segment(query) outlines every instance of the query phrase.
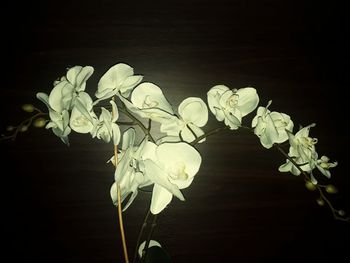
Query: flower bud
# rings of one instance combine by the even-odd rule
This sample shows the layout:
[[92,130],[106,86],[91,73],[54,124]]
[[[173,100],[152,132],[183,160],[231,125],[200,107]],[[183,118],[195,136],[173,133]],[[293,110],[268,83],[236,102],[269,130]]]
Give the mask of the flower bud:
[[22,125],[19,130],[21,132],[26,132],[28,130],[28,126],[26,125]]
[[335,186],[331,185],[327,185],[326,188],[326,192],[330,194],[335,194],[339,191],[338,190]]
[[340,216],[345,216],[345,211],[343,210],[339,210],[337,211]]
[[22,109],[26,112],[33,112],[34,110],[34,106],[31,104],[24,104],[23,106],[22,104]]
[[318,205],[321,206],[325,205],[324,204],[324,203],[323,199],[320,198],[316,200]]
[[43,118],[39,118],[35,120],[33,124],[33,126],[37,128],[41,128],[45,126],[46,122],[47,121]]
[[315,185],[310,181],[307,181],[305,184],[305,186],[308,190],[313,191],[317,190],[316,189]]
[[14,126],[10,125],[6,127],[6,131],[12,131],[16,128]]

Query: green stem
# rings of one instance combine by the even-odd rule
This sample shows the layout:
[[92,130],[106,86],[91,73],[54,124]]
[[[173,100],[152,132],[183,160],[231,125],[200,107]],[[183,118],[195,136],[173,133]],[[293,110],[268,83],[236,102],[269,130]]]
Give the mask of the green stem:
[[224,126],[226,127],[222,127],[216,128],[198,137],[193,141],[190,143],[192,146],[196,144],[203,139],[207,137],[215,134],[223,130],[228,129],[228,126]]
[[10,139],[15,140],[18,134],[22,127],[26,125],[26,126],[30,126],[35,118],[42,116],[44,116],[48,114],[43,112],[35,108],[38,112],[39,113],[37,113],[29,118],[28,118],[23,121],[17,126],[16,125],[15,130],[13,134],[6,136],[1,137],[0,140],[8,140]]
[[150,215],[151,214],[150,210],[148,210],[143,221],[141,228],[138,235],[135,249],[133,259],[133,261],[131,262],[136,263],[137,259],[138,250],[141,240],[142,236],[144,231],[147,226],[147,222]]
[[142,122],[133,115],[125,108],[120,108],[119,111],[120,111],[126,115],[131,119],[141,128],[145,135],[148,135],[150,139],[154,144],[155,142],[155,141],[150,132],[145,126]]
[[141,262],[144,262],[146,258],[148,253],[148,249],[150,242],[151,239],[155,228],[157,224],[157,215],[153,215],[152,213],[153,217],[153,218],[150,231],[146,241],[145,246],[143,252],[142,259],[141,257]]

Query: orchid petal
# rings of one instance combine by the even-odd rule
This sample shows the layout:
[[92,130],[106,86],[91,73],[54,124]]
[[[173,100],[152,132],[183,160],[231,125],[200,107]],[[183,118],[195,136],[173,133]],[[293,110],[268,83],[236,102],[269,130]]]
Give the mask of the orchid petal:
[[187,123],[191,122],[197,126],[202,127],[207,123],[208,119],[208,109],[202,98],[190,97],[182,101],[178,108],[178,111],[183,120]]
[[245,88],[242,88],[238,90],[237,89],[237,94],[239,97],[237,104],[237,106],[241,112],[243,117],[252,112],[257,106],[259,102],[259,98],[255,88],[249,87]]
[[172,198],[172,193],[171,193],[167,190],[161,186],[160,186],[157,184],[155,184],[153,188],[153,191],[152,196],[150,209],[151,213],[155,215],[161,213],[159,212],[163,211],[166,206],[171,202]]

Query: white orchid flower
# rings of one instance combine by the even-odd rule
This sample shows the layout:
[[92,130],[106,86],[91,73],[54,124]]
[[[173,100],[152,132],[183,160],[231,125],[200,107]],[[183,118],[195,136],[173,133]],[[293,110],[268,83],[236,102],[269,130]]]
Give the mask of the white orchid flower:
[[[120,183],[121,195],[121,203],[131,194],[131,196],[128,200],[127,204],[124,206],[123,210],[126,210],[131,204],[136,197],[138,193],[138,188],[146,186],[153,183],[145,177],[144,174],[145,171],[142,156],[143,158],[143,154],[147,155],[148,147],[153,151],[153,145],[149,145],[146,137],[139,146],[134,146],[135,138],[135,131],[133,128],[129,128],[123,135],[122,147],[118,156],[119,161],[118,161],[115,173],[115,182],[112,186],[110,191],[112,200],[114,204],[117,204],[117,184]],[[115,157],[112,157],[112,162]]]
[[96,137],[103,140],[108,143],[112,138],[114,145],[118,145],[120,140],[121,135],[119,126],[115,123],[117,120],[119,116],[118,110],[117,106],[113,100],[110,101],[110,102],[112,106],[112,113],[103,107],[101,107],[101,113],[98,121],[97,119],[94,124],[94,128],[91,132],[93,138]]
[[98,101],[110,98],[116,95],[120,92],[124,97],[128,97],[132,89],[142,81],[143,76],[139,75],[134,75],[134,71],[133,68],[126,64],[122,63],[118,63],[110,68],[101,78],[98,84],[98,89],[95,95],[98,99]]
[[161,89],[156,85],[152,83],[146,82],[144,82],[137,86],[133,91],[131,95],[131,101],[133,105],[140,109],[150,109],[155,108],[170,113],[168,114],[172,114],[174,113],[172,107],[165,97]]
[[85,92],[80,92],[79,96],[75,101],[71,114],[70,121],[70,127],[75,131],[79,133],[90,133],[94,128],[94,123],[95,123],[97,119],[96,115],[93,111],[93,103],[91,97]]
[[61,139],[65,144],[69,145],[68,135],[70,134],[71,130],[69,126],[69,112],[61,107],[61,105],[59,97],[60,93],[53,93],[51,92],[50,96],[44,93],[40,92],[36,94],[37,98],[43,102],[47,107],[49,111],[50,122],[46,126],[47,129],[51,128],[55,135],[61,138]]
[[[182,138],[185,142],[191,142],[200,136],[204,134],[203,130],[199,127],[203,127],[207,123],[208,119],[208,109],[206,105],[202,99],[195,97],[190,97],[181,102],[178,108],[179,117],[175,116],[169,119],[165,119],[161,124],[160,130],[165,133],[169,136],[173,136]],[[204,139],[199,142],[206,141]]]
[[272,101],[270,101],[266,107],[258,107],[257,114],[252,121],[252,127],[255,128],[254,132],[260,139],[261,144],[268,149],[272,147],[276,143],[282,143],[288,140],[288,131],[290,134],[293,130],[294,125],[291,119],[287,114],[276,112],[271,112],[268,109],[269,105],[271,105]]
[[238,129],[241,124],[242,118],[251,112],[257,107],[259,100],[257,93],[255,88],[249,87],[243,88],[236,90],[237,89],[230,90],[227,86],[221,85],[217,85],[210,89],[207,94],[208,102],[209,107],[211,111],[215,116],[218,121],[224,121],[225,125],[229,126],[231,130],[232,129]]
[[154,182],[150,211],[154,214],[158,214],[172,201],[173,194],[181,200],[185,200],[180,190],[186,188],[191,184],[201,165],[201,157],[199,153],[195,148],[188,144],[183,142],[177,143],[164,143],[158,146],[154,144],[154,155],[149,154],[147,159],[144,160],[146,174],[149,179]]
[[[309,137],[310,128],[315,126],[315,124],[311,124],[301,129],[294,135],[292,133],[288,133],[290,146],[288,155],[298,164],[303,171],[310,173],[311,179],[315,185],[317,181],[312,174],[312,171],[316,166],[318,155],[315,148],[315,144],[317,143],[317,139]],[[284,164],[279,167],[279,171],[284,172],[290,172],[295,175],[299,175],[301,173],[299,169],[291,162],[288,159],[285,164]]]
[[321,158],[317,160],[316,165],[320,172],[328,178],[332,177],[331,176],[329,169],[332,168],[336,167],[338,164],[338,162],[332,162],[334,163],[328,162],[331,160],[326,156],[322,156]]
[[86,82],[90,77],[94,71],[93,67],[89,66],[81,67],[83,66],[74,66],[68,70],[66,76],[61,77],[61,79],[54,82],[54,88],[51,92],[50,97],[50,105],[55,105],[55,110],[59,112],[64,109],[71,110],[74,104],[75,99],[79,96],[79,93],[84,91],[86,86]]

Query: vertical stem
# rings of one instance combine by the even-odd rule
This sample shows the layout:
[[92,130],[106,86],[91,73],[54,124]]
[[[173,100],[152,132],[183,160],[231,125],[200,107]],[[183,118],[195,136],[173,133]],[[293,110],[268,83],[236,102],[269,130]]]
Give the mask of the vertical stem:
[[156,220],[157,222],[157,215],[153,215],[152,213],[153,217],[153,218],[150,231],[146,241],[144,249],[142,258],[141,262],[143,262],[146,258],[148,251],[149,244],[151,239],[156,225],[157,225]]
[[129,263],[127,248],[125,236],[123,223],[122,214],[121,201],[120,186],[118,182],[117,186],[118,204],[118,211],[119,223],[121,234],[122,241],[123,247],[124,257],[125,259],[125,263]]
[[[122,214],[121,201],[121,192],[120,185],[121,184],[117,183],[117,193],[118,209],[118,213],[119,223],[120,229],[124,255],[125,263],[129,263],[129,260],[128,255],[126,242],[124,230]],[[114,155],[115,167],[117,167],[118,161],[118,146],[116,145],[114,145]]]
[[141,240],[142,236],[144,231],[147,226],[147,222],[149,217],[151,213],[150,214],[150,210],[148,210],[146,214],[142,225],[139,233],[138,236],[135,249],[133,259],[133,263],[136,263],[137,256],[138,252],[138,250]]

